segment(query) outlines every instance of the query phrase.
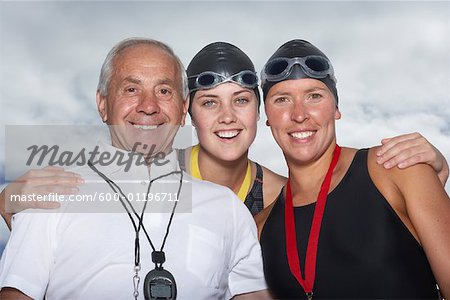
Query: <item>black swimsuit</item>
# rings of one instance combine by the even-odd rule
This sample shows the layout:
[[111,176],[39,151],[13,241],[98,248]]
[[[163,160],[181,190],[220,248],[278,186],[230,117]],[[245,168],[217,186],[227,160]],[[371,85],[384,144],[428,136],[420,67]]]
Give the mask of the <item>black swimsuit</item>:
[[[328,196],[319,239],[317,258],[316,278],[314,286],[314,299],[438,299],[436,282],[422,247],[418,243],[389,204],[377,189],[369,175],[367,165],[367,149],[358,151],[348,171],[340,183]],[[290,271],[286,255],[284,221],[284,198],[281,192],[267,219],[261,234],[261,243],[263,254],[265,275],[270,290],[277,299],[306,299],[305,293]],[[304,264],[308,237],[315,205],[312,204],[294,208],[298,248],[302,271],[304,275]]]

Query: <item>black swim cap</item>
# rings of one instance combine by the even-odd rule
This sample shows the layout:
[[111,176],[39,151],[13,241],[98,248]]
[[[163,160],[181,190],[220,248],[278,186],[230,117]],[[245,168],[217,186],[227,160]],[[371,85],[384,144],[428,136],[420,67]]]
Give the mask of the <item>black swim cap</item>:
[[[328,57],[319,49],[307,41],[298,39],[294,39],[284,44],[271,56],[264,67],[262,74],[264,73],[265,69],[270,62],[277,58],[301,58],[313,55],[323,57],[329,62]],[[313,78],[321,81],[328,87],[335,97],[336,105],[338,105],[338,97],[334,75],[327,75],[326,77],[320,78],[310,75],[299,65],[295,63],[289,71],[287,76],[277,81],[270,81],[264,80],[261,85],[263,91],[264,99],[265,99],[271,87],[277,83],[285,80],[305,78]]]
[[[256,72],[253,64],[249,57],[241,50],[237,47],[229,43],[223,42],[215,42],[206,46],[196,54],[189,64],[187,68],[188,84],[190,92],[190,99],[191,99],[188,112],[191,114],[191,105],[197,88],[195,84],[196,78],[195,76],[208,71],[214,72],[222,75],[225,77],[229,77],[242,71],[249,71]],[[258,110],[259,112],[260,95],[258,87],[257,85],[253,90],[257,96],[258,102]]]

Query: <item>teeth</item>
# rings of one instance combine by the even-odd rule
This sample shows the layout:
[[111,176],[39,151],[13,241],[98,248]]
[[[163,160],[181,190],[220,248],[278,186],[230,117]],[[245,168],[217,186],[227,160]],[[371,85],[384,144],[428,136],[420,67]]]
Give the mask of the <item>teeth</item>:
[[134,128],[145,130],[149,130],[156,129],[157,127],[157,125],[138,125],[134,124],[134,126],[133,124]]
[[232,130],[230,131],[220,131],[216,133],[220,138],[232,138],[238,135],[239,133],[239,131],[237,130]]
[[300,139],[305,139],[313,135],[314,132],[312,131],[304,131],[302,132],[295,132],[290,134],[292,137]]

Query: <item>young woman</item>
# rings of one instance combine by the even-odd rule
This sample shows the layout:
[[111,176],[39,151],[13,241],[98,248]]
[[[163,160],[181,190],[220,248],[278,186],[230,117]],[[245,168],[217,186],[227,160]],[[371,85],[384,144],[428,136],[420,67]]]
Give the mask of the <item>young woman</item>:
[[262,87],[264,94],[266,112],[273,136],[283,152],[289,169],[288,182],[276,201],[257,216],[267,284],[276,299],[438,299],[437,282],[445,299],[450,296],[450,201],[437,176],[429,166],[422,164],[403,170],[396,168],[388,170],[376,163],[378,147],[362,150],[340,147],[336,144],[335,121],[341,118],[333,69],[329,60],[321,51],[307,41],[293,40],[281,46],[267,62],[262,72]]
[[196,129],[199,144],[181,152],[181,161],[185,162],[187,171],[195,177],[223,185],[228,187],[236,193],[253,214],[257,213],[273,201],[285,182],[285,178],[273,172],[248,158],[248,150],[256,135],[259,116],[260,97],[258,89],[258,78],[253,64],[247,55],[234,45],[223,42],[216,42],[206,46],[196,54],[188,66],[187,71],[190,94],[190,104],[189,111],[193,125]]
[[[245,53],[234,45],[223,42],[216,42],[206,46],[195,55],[187,69],[189,79],[190,99],[189,111],[200,143],[179,153],[180,162],[186,171],[196,177],[226,186],[235,192],[247,206],[254,215],[268,206],[276,197],[287,179],[248,159],[248,150],[255,138],[259,116],[260,95],[258,88],[258,80],[253,63]],[[378,162],[388,168],[398,165],[405,167],[422,162],[432,165],[445,182],[448,176],[448,166],[442,154],[418,134],[410,134],[387,140],[381,149]],[[41,170],[32,170],[7,187],[9,194],[45,194],[51,192],[62,194],[77,192],[77,185],[82,184],[83,180],[73,173],[64,171],[60,168],[49,167]],[[58,203],[48,202],[30,203],[20,203],[18,210],[37,205],[42,208],[54,208]],[[5,192],[3,190],[0,201],[0,211],[5,220],[10,223],[11,214],[5,213]]]

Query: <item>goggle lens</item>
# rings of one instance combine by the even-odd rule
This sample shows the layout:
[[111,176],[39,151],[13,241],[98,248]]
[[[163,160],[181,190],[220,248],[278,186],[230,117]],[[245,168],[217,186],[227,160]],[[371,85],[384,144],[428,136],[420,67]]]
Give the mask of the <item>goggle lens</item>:
[[209,74],[201,74],[201,75],[197,77],[197,85],[201,87],[205,87],[214,85],[216,82],[216,78],[213,74],[207,73]]
[[288,66],[288,62],[285,60],[279,60],[277,61],[269,62],[267,66],[266,67],[266,73],[269,75],[278,75],[285,71]]
[[256,86],[258,82],[258,78],[257,78],[256,74],[248,72],[249,73],[244,73],[239,77],[241,78],[240,81],[248,86]]
[[329,70],[329,64],[323,59],[311,58],[307,58],[305,61],[305,65],[312,70],[318,72],[324,72]]

